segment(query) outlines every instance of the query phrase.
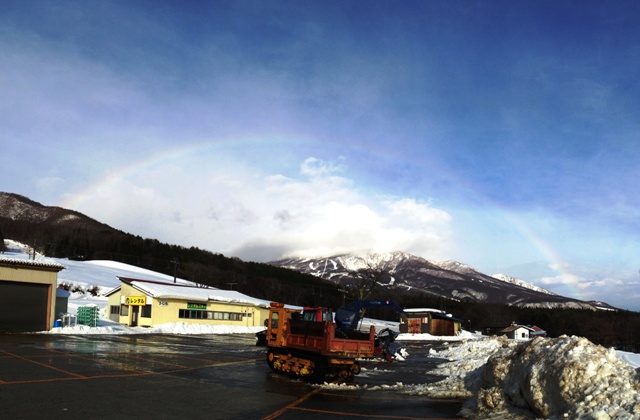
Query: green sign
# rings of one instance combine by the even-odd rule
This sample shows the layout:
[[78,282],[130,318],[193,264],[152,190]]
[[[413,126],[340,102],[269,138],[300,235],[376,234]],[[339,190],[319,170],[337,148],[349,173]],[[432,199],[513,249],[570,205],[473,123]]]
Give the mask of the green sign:
[[201,310],[205,310],[207,309],[207,305],[206,304],[198,303],[187,303],[187,309]]

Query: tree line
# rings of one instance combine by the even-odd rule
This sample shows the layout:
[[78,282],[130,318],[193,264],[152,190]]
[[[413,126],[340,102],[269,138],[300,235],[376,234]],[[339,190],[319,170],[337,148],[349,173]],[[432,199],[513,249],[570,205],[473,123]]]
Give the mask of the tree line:
[[329,305],[336,308],[344,302],[342,289],[335,283],[302,273],[261,263],[250,262],[197,248],[166,244],[156,240],[126,233],[97,222],[93,223],[82,220],[65,224],[33,223],[0,217],[0,237],[14,240],[29,246],[37,252],[49,257],[79,260],[110,260],[129,264],[186,280],[205,286],[236,290],[254,297],[267,300],[276,300],[299,305]]
[[[279,301],[302,306],[324,306],[337,308],[355,299],[389,299],[406,308],[426,307],[444,310],[461,320],[464,329],[490,334],[513,323],[539,326],[553,338],[565,334],[585,337],[595,343],[640,352],[640,313],[627,311],[599,311],[567,309],[521,308],[505,305],[455,301],[391,287],[380,287],[379,284],[386,274],[375,267],[368,267],[352,274],[354,281],[349,288],[311,275],[262,263],[250,262],[197,248],[172,245],[126,233],[94,221],[80,220],[76,223],[56,224],[24,222],[0,217],[0,247],[4,246],[4,239],[12,239],[28,245],[38,252],[50,257],[95,260],[112,260],[137,266],[168,275],[192,281],[200,285],[235,290],[260,299]],[[385,309],[367,312],[368,316],[397,321],[400,316]]]

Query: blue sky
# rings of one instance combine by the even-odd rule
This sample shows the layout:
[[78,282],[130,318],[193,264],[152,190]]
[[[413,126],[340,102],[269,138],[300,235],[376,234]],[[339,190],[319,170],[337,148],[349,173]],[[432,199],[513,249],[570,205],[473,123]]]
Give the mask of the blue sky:
[[632,1],[425,1],[249,2],[145,1],[62,2],[6,1],[0,7],[0,171],[4,191],[19,193],[44,204],[72,208],[129,233],[260,261],[291,255],[313,256],[349,252],[406,251],[431,260],[456,259],[486,273],[507,273],[570,297],[604,300],[619,307],[640,310],[640,200],[636,183],[639,178],[640,31],[637,24],[640,5]]

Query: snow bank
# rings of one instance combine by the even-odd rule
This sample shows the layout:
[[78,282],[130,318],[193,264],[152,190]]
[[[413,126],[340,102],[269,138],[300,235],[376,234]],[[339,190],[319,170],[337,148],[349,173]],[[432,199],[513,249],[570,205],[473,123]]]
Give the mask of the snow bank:
[[479,334],[472,333],[463,329],[458,335],[454,336],[436,336],[426,333],[417,334],[403,333],[399,334],[395,341],[430,341],[448,342],[463,341],[485,337]]
[[523,342],[514,342],[501,337],[466,342],[440,352],[432,352],[434,356],[450,360],[431,373],[449,375],[444,381],[406,388],[404,392],[435,397],[469,398],[461,414],[469,418],[587,418],[591,419],[640,418],[640,377],[631,365],[619,357],[615,350],[596,345],[584,338],[563,336],[555,339],[541,338]]
[[609,349],[593,344],[585,338],[563,336],[555,339],[538,339],[501,349],[489,359],[487,364],[474,375],[469,375],[465,384],[474,394],[474,398],[466,409],[469,413],[489,414],[493,416],[498,412],[509,412],[513,409],[527,409],[544,418],[561,417],[602,419],[617,418],[631,418],[640,416],[640,381],[634,369],[618,357],[614,349]]
[[470,398],[474,395],[465,387],[465,379],[469,373],[478,369],[486,363],[489,357],[503,347],[508,347],[514,344],[504,337],[470,340],[453,344],[440,351],[430,349],[430,356],[449,361],[428,373],[447,377],[440,382],[406,387],[404,392],[409,394],[424,395],[436,398]]
[[168,334],[191,335],[220,334],[254,334],[264,329],[264,327],[249,327],[222,325],[215,325],[193,324],[183,322],[162,324],[154,327],[130,327],[115,323],[109,324],[101,319],[99,323],[107,325],[101,325],[97,327],[91,327],[83,325],[78,325],[52,328],[50,331],[43,331],[42,334],[90,335],[127,334]]

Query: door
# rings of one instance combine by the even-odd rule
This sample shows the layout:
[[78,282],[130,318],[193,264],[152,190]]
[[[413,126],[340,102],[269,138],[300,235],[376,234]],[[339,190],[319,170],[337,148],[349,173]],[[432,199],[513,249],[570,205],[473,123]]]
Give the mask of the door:
[[49,313],[51,306],[49,285],[4,281],[0,281],[0,333],[7,332],[13,333],[20,332],[31,332],[48,330]]
[[138,326],[138,321],[140,306],[131,306],[132,310],[132,315],[131,322],[130,326]]

